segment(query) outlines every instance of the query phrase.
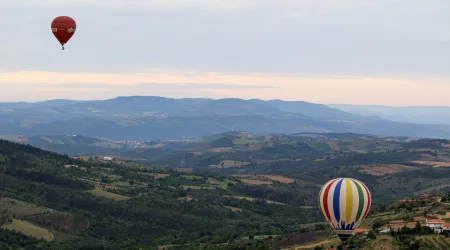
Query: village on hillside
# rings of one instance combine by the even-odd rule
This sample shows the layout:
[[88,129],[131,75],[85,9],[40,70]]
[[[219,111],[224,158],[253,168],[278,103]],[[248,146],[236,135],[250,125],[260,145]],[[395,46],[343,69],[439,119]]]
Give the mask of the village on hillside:
[[450,194],[430,194],[426,193],[413,198],[407,198],[398,201],[389,206],[381,208],[373,212],[365,219],[360,227],[354,231],[353,236],[348,240],[346,245],[341,244],[340,240],[335,235],[333,238],[302,246],[296,246],[286,249],[312,249],[316,250],[327,249],[375,249],[379,250],[402,249],[450,249]]

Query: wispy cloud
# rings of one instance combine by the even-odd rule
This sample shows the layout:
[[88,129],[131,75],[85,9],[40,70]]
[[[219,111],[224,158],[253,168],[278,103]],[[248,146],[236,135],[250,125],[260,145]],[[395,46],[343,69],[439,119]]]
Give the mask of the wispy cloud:
[[36,72],[20,72],[0,73],[0,85],[2,89],[0,101],[17,100],[17,96],[24,96],[31,94],[27,99],[41,100],[52,98],[90,99],[97,98],[101,99],[123,95],[157,95],[173,97],[204,97],[223,98],[227,97],[272,99],[301,100],[319,103],[381,104],[398,106],[407,105],[450,105],[450,100],[447,95],[450,91],[450,79],[442,78],[374,78],[353,76],[343,77],[309,77],[269,74],[226,74],[215,72],[187,72],[176,70],[157,70],[149,73],[107,74],[76,73]]

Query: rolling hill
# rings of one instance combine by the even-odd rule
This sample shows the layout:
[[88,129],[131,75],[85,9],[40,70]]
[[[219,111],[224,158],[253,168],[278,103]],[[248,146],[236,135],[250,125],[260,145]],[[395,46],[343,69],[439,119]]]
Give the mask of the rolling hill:
[[[211,173],[225,175],[271,174],[284,176],[311,183],[321,183],[335,176],[353,176],[374,185],[374,195],[378,197],[378,201],[388,201],[409,194],[417,194],[427,191],[445,190],[450,188],[446,183],[450,180],[450,143],[446,140],[424,139],[405,137],[387,137],[346,133],[346,134],[327,133],[323,134],[305,133],[288,135],[278,134],[255,134],[244,132],[228,132],[190,140],[156,140],[143,142],[131,141],[117,141],[99,138],[91,138],[80,136],[50,136],[42,137],[8,136],[4,138],[23,143],[29,143],[47,149],[74,156],[81,155],[85,159],[90,157],[99,160],[98,156],[112,156],[117,159],[137,161],[171,169],[183,169],[197,173]],[[269,197],[273,200],[287,203],[290,199],[282,200],[276,197]],[[258,181],[271,181],[263,179]],[[400,184],[402,188],[396,188]]]
[[208,135],[221,133],[232,130],[256,133],[277,133],[290,134],[303,132],[324,133],[349,133],[372,134],[391,136],[437,137],[450,138],[450,126],[444,125],[427,125],[396,122],[375,117],[369,117],[348,113],[322,105],[303,102],[288,102],[277,100],[270,101],[231,99],[173,99],[158,97],[150,97],[135,96],[131,97],[119,97],[107,100],[75,102],[66,100],[49,101],[44,103],[26,104],[4,104],[0,114],[0,134],[23,134],[28,136],[41,135],[70,135],[75,134],[93,137],[102,137],[117,140],[145,140],[195,138]]
[[[405,137],[388,137],[347,133],[301,133],[288,135],[278,134],[256,134],[235,131],[189,140],[157,140],[144,142],[124,141],[78,136],[59,136],[32,137],[8,135],[4,137],[21,143],[0,140],[0,206],[4,209],[0,216],[0,246],[5,248],[20,243],[22,247],[53,249],[82,248],[134,248],[155,249],[165,246],[174,249],[236,249],[243,246],[252,246],[256,249],[277,249],[299,245],[327,244],[330,240],[337,246],[317,205],[317,195],[322,184],[335,177],[351,177],[363,181],[371,191],[373,200],[367,227],[378,221],[376,211],[381,211],[388,220],[396,220],[401,214],[390,214],[391,210],[402,211],[403,215],[424,213],[414,208],[401,207],[391,208],[388,204],[397,200],[429,193],[438,194],[450,191],[450,144],[448,140],[424,139]],[[77,157],[54,153],[26,145],[29,143],[71,155],[76,151],[92,153]],[[430,203],[430,211],[442,212],[442,208]],[[113,161],[104,161],[101,155],[113,155]],[[41,236],[45,240],[37,241]]]
[[[0,245],[2,249],[17,248],[35,249],[39,247],[45,249],[157,249],[163,246],[173,246],[177,249],[224,249],[217,243],[228,243],[232,249],[235,242],[239,243],[245,237],[250,245],[261,245],[260,242],[247,240],[256,236],[282,235],[295,232],[304,224],[321,221],[320,211],[313,209],[307,198],[318,189],[315,185],[300,183],[293,183],[287,178],[280,180],[287,183],[278,185],[272,191],[272,197],[281,196],[290,189],[304,190],[296,193],[290,192],[295,198],[289,203],[283,203],[241,192],[240,188],[250,185],[236,177],[219,175],[186,173],[128,161],[104,163],[97,161],[76,159],[46,151],[30,146],[0,140],[0,205],[2,209],[0,216]],[[275,249],[266,245],[265,249]],[[239,188],[232,188],[239,183]]]

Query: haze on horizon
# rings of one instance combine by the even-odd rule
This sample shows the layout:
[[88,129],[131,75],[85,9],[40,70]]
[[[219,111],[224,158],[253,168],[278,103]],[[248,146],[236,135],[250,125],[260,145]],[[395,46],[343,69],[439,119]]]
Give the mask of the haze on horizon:
[[[63,98],[80,100],[105,99],[117,96],[152,95],[171,97],[190,97],[300,100],[318,103],[368,104],[399,106],[450,106],[450,0],[343,0],[338,2],[329,0],[136,0],[132,2],[124,0],[75,0],[67,1],[45,0],[35,1],[31,0],[13,1],[0,0],[1,23],[0,58],[0,102],[13,101],[34,101]],[[70,15],[78,22],[76,33],[63,52],[50,30],[50,22],[58,15]]]

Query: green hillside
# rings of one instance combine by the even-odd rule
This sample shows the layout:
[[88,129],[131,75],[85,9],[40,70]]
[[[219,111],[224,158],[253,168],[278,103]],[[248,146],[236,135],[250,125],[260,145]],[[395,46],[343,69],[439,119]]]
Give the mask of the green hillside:
[[[0,182],[3,235],[10,235],[12,229],[22,233],[11,236],[21,244],[44,245],[50,249],[66,249],[71,246],[76,249],[95,246],[111,249],[130,248],[156,249],[163,246],[175,249],[230,249],[250,245],[257,249],[276,249],[299,245],[307,245],[329,239],[333,234],[327,226],[317,203],[317,195],[321,186],[328,180],[338,177],[353,177],[366,183],[373,195],[372,212],[387,210],[388,204],[406,197],[418,197],[424,193],[438,194],[450,191],[450,144],[448,140],[418,139],[403,137],[385,137],[351,134],[299,134],[291,135],[230,132],[191,140],[163,140],[147,142],[116,141],[76,136],[48,136],[44,137],[6,136],[21,143],[34,143],[46,148],[56,148],[61,154],[70,146],[78,150],[95,149],[109,154],[94,153],[76,156],[63,155],[46,151],[27,145],[0,140]],[[29,237],[37,239],[43,238],[44,242],[28,241]],[[104,155],[112,156],[113,160],[103,160]],[[17,243],[7,241],[9,247]]]
[[[69,246],[76,248],[102,246],[112,249],[119,247],[139,247],[150,249],[165,245],[178,245],[183,249],[196,249],[222,243],[231,243],[243,237],[262,235],[281,235],[297,232],[301,224],[322,221],[322,216],[319,210],[306,206],[301,207],[294,202],[290,204],[276,204],[263,198],[249,196],[231,187],[241,183],[240,178],[204,174],[200,175],[184,174],[177,172],[129,162],[113,163],[102,163],[77,160],[31,147],[0,140],[0,163],[2,170],[0,177],[2,217],[3,228],[20,232],[28,236],[21,236],[13,242],[5,241],[10,247],[21,242],[27,237],[39,237],[46,231],[49,236],[43,237],[47,242],[28,241],[33,246],[46,245],[47,249],[65,249]],[[280,196],[288,186],[273,190]],[[2,235],[10,235],[10,231],[2,231]]]

